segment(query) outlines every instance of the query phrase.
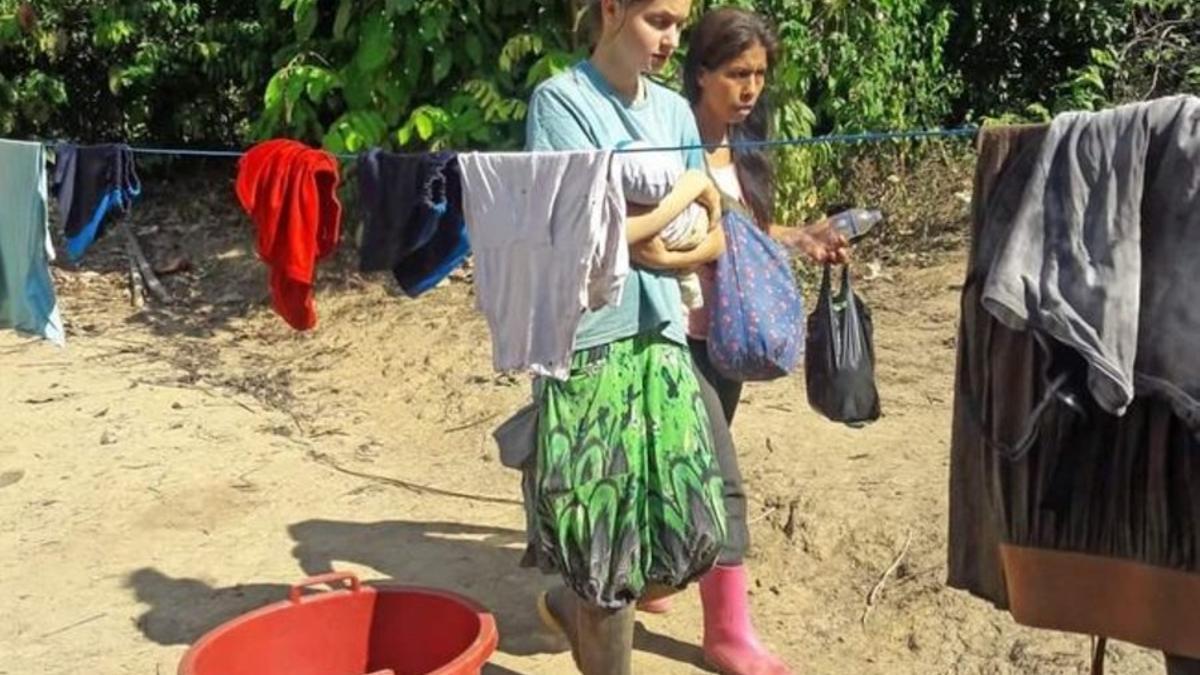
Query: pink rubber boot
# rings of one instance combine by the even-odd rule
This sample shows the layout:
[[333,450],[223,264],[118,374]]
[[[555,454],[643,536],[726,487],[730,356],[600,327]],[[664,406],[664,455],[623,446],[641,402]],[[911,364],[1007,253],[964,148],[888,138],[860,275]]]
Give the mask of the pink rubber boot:
[[751,623],[748,593],[748,577],[744,566],[723,566],[717,565],[700,580],[700,587],[704,619],[703,652],[708,663],[725,675],[790,675],[791,671],[785,663],[766,649],[759,641]]

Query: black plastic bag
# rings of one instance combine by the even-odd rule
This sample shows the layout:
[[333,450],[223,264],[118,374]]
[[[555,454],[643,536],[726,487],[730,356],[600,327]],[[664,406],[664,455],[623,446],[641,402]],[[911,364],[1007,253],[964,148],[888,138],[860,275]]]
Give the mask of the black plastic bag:
[[808,399],[811,406],[830,420],[858,425],[877,420],[881,413],[879,397],[875,381],[875,362],[872,321],[869,310],[852,288],[849,268],[844,266],[840,292],[835,297],[832,290],[831,269],[827,264],[815,310],[808,316],[805,361],[805,371]]

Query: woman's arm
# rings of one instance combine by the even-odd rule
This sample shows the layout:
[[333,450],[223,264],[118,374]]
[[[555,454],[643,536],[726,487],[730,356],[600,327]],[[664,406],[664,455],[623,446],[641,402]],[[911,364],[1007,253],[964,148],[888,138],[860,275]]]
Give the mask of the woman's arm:
[[[631,246],[655,236],[694,201],[700,201],[709,211],[711,221],[719,221],[720,197],[710,178],[701,170],[693,169],[683,173],[670,193],[653,208],[630,210],[626,220],[626,239]],[[539,89],[531,99],[526,121],[526,151],[559,151],[594,147],[593,141],[570,112],[571,106],[552,90]]]
[[665,271],[693,268],[716,260],[725,252],[725,240],[723,228],[717,227],[710,230],[706,239],[696,248],[686,251],[669,251],[659,238],[655,237],[631,247],[631,257],[635,263],[647,268]]
[[828,218],[817,222],[798,227],[784,228],[774,224],[770,226],[769,233],[772,238],[791,249],[800,251],[814,263],[845,264],[849,259],[849,242],[832,225]]
[[627,241],[632,246],[653,238],[663,230],[672,220],[683,212],[692,202],[699,201],[709,212],[711,222],[718,222],[720,217],[720,196],[710,178],[701,171],[689,170],[683,174],[670,193],[654,207],[643,213],[631,213],[627,219],[626,230]]

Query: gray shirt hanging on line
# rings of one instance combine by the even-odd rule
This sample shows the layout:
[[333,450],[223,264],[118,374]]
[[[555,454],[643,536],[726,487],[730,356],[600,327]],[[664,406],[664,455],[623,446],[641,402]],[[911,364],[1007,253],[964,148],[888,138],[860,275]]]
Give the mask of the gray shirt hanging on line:
[[487,319],[492,339],[494,368],[501,371],[528,370],[537,375],[567,380],[578,328],[585,312],[620,304],[630,269],[625,229],[625,199],[611,150],[587,150],[567,152],[503,153],[466,153],[459,155],[465,216],[475,260],[474,282],[478,306]]
[[1169,400],[1175,412],[1195,429],[1200,429],[1200,211],[1200,98],[1178,96],[1097,113],[1070,113],[1056,117],[1042,147],[1040,158],[1004,245],[992,265],[983,294],[982,304],[1003,323],[1017,330],[1039,329],[1082,355],[1088,363],[1088,386],[1099,406],[1114,414],[1122,414],[1135,394],[1158,395]]

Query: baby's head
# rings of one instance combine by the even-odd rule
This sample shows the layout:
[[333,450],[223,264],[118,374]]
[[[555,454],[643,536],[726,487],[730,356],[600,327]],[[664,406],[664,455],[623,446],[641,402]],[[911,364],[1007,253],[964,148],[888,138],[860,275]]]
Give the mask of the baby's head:
[[668,195],[684,171],[683,161],[678,151],[664,150],[657,150],[647,142],[639,140],[632,140],[618,145],[620,174],[628,202],[639,204],[656,204]]

